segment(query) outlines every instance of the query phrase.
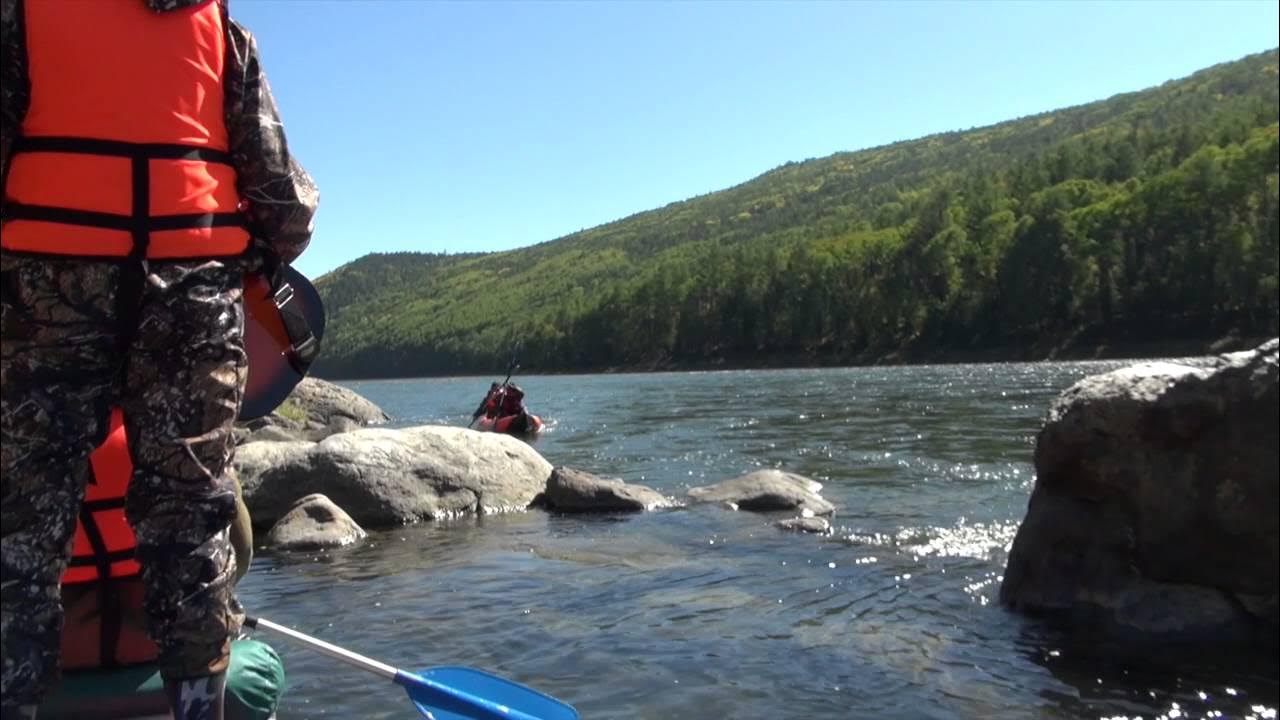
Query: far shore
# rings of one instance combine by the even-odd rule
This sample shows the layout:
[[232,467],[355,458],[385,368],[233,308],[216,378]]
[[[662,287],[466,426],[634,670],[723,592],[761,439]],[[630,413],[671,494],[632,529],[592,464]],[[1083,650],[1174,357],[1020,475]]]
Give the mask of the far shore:
[[[1099,360],[1112,361],[1139,361],[1158,358],[1201,356],[1252,349],[1267,340],[1267,336],[1245,337],[1229,335],[1218,339],[1189,339],[1157,341],[1129,341],[1090,343],[1060,342],[1056,345],[1044,342],[1019,346],[998,346],[976,349],[914,349],[847,355],[808,353],[763,353],[734,357],[720,357],[699,362],[666,360],[622,366],[582,368],[545,368],[521,365],[516,375],[553,376],[793,369],[822,369],[856,367],[914,366],[1077,361]],[[434,378],[457,378],[503,376],[507,371],[506,365],[469,372],[432,373],[398,376],[370,376],[330,375],[321,371],[315,376],[332,382]]]

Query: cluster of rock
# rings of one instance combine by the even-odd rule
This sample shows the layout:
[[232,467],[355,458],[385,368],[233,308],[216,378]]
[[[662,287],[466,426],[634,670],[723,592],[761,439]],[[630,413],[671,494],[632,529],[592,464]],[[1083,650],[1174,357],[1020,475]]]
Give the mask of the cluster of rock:
[[526,443],[511,436],[446,426],[422,426],[398,429],[365,426],[386,421],[385,413],[351,391],[310,378],[289,398],[297,412],[306,413],[306,423],[274,416],[252,428],[242,428],[243,440],[237,450],[236,467],[254,526],[266,530],[266,545],[284,549],[306,549],[349,544],[363,537],[365,528],[390,527],[418,521],[539,509],[565,513],[641,512],[682,506],[686,503],[716,503],[746,510],[800,512],[795,528],[821,532],[829,528],[818,516],[834,513],[834,506],[818,494],[822,485],[800,476],[775,470],[762,470],[707,487],[693,488],[683,500],[668,497],[653,489],[564,467],[556,468]]

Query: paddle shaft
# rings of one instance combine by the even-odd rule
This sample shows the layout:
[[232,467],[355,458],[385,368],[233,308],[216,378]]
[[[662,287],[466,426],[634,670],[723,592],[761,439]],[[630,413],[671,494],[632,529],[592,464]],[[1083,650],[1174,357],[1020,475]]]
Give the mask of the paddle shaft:
[[251,628],[262,628],[289,637],[330,657],[394,681],[399,673],[396,668],[291,629],[260,618],[246,617],[244,624]]
[[541,720],[529,714],[411,673],[404,672],[388,665],[264,619],[248,616],[243,624],[254,629],[265,629],[291,638],[330,657],[383,677],[408,690],[411,698],[416,702],[428,703],[432,707],[444,707],[459,715],[476,720]]

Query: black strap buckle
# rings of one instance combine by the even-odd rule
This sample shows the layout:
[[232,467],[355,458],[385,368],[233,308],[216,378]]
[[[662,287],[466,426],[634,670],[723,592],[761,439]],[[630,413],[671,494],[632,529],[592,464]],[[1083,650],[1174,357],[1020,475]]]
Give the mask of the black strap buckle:
[[303,374],[319,352],[319,343],[301,309],[293,302],[296,293],[289,282],[282,282],[273,292],[273,299],[290,342],[289,360],[294,369]]
[[277,307],[283,311],[286,305],[292,301],[294,296],[294,291],[291,284],[284,282],[273,292],[273,299]]

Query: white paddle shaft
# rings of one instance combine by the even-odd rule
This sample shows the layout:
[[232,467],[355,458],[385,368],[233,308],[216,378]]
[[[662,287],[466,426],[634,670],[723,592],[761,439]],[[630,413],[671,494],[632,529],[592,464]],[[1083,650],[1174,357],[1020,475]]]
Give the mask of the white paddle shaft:
[[392,680],[398,675],[398,670],[391,666],[310,636],[292,629],[282,626],[261,618],[253,618],[246,622],[251,627],[259,627],[291,638],[311,647],[324,654],[336,659]]

